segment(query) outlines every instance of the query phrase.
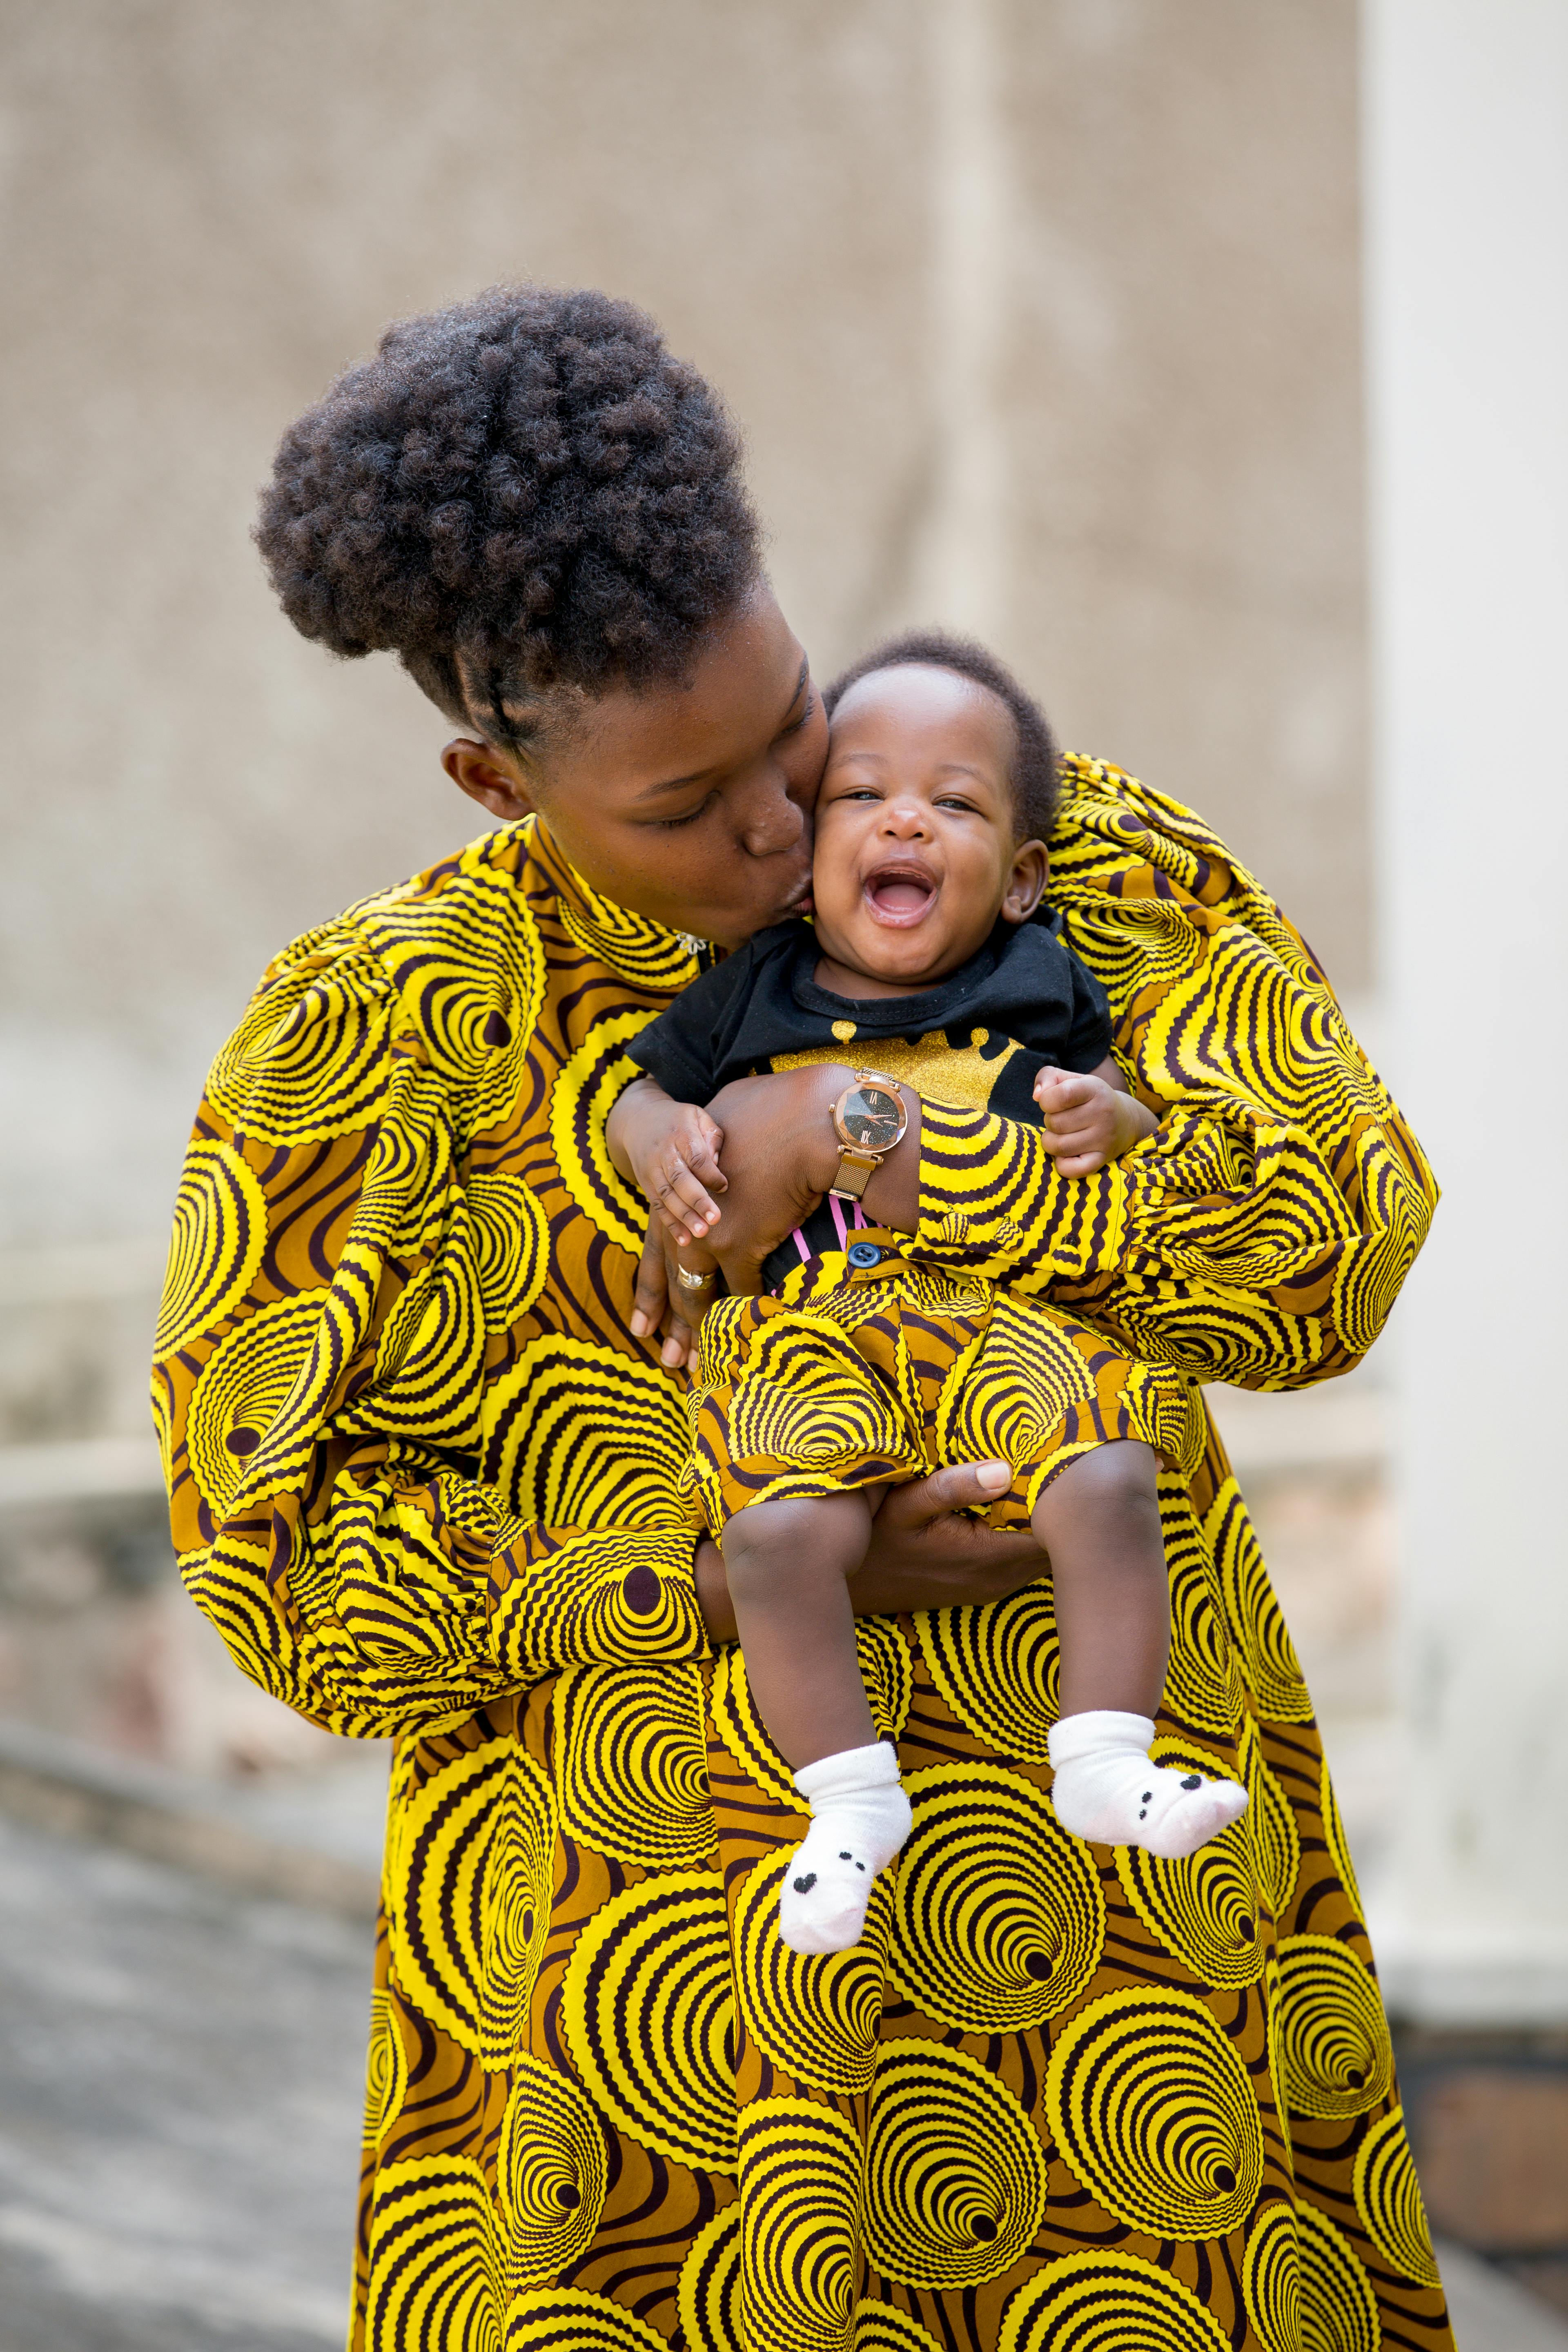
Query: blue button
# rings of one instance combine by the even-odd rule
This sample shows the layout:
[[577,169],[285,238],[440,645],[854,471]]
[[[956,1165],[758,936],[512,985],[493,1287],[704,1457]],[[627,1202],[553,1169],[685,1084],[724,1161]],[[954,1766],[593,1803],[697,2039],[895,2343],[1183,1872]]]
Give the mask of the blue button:
[[847,1251],[848,1265],[858,1269],[867,1269],[875,1266],[880,1262],[883,1253],[879,1245],[866,1242],[858,1242],[850,1244]]

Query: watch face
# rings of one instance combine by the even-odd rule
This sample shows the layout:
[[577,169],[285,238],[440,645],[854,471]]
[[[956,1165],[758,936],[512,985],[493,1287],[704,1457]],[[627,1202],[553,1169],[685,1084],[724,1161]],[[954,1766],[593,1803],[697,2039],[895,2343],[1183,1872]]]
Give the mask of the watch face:
[[868,1151],[888,1152],[898,1143],[905,1121],[901,1098],[882,1087],[861,1084],[850,1089],[843,1104],[841,1118],[842,1129],[855,1145]]

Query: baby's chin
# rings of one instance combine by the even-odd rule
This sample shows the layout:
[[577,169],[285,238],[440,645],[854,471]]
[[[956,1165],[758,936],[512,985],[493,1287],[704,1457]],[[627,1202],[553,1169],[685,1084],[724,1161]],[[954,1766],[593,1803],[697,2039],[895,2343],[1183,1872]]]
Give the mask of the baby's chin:
[[934,921],[909,929],[889,930],[864,914],[846,924],[837,923],[817,905],[816,926],[819,949],[837,965],[866,979],[909,992],[935,985],[971,959],[990,931],[988,924],[975,939],[954,935],[947,926]]

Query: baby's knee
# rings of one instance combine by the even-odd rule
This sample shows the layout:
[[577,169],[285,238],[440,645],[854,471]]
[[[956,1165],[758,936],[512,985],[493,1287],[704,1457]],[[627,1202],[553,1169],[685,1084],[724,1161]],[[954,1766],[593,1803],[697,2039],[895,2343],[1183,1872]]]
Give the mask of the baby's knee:
[[847,1576],[863,1558],[870,1517],[862,1496],[847,1496],[766,1502],[738,1511],[724,1527],[721,1544],[731,1592],[774,1587],[783,1578],[797,1583],[816,1576]]
[[1098,1517],[1131,1525],[1159,1521],[1158,1457],[1152,1447],[1138,1440],[1109,1442],[1069,1464],[1043,1493],[1042,1502],[1055,1495],[1059,1504],[1078,1513],[1091,1511]]

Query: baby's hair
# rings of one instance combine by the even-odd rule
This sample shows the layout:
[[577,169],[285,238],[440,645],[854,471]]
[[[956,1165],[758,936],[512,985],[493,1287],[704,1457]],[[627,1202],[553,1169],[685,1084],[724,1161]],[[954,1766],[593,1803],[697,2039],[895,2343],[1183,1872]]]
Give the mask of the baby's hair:
[[655,322],[632,304],[600,292],[510,285],[386,328],[374,357],[348,370],[283,436],[255,535],[274,587],[296,628],[346,658],[388,648],[447,717],[498,744],[521,751],[546,731],[560,688],[589,694],[684,675],[701,635],[739,608],[759,577],[758,528],[741,475],[741,440],[717,394],[695,369],[671,356]]
[[942,667],[990,689],[1010,710],[1016,729],[1016,750],[1011,776],[1017,838],[1048,840],[1059,800],[1058,753],[1045,713],[1005,665],[975,641],[936,628],[902,633],[867,653],[823,690],[824,707],[830,717],[847,690],[872,673],[900,666],[918,665]]

